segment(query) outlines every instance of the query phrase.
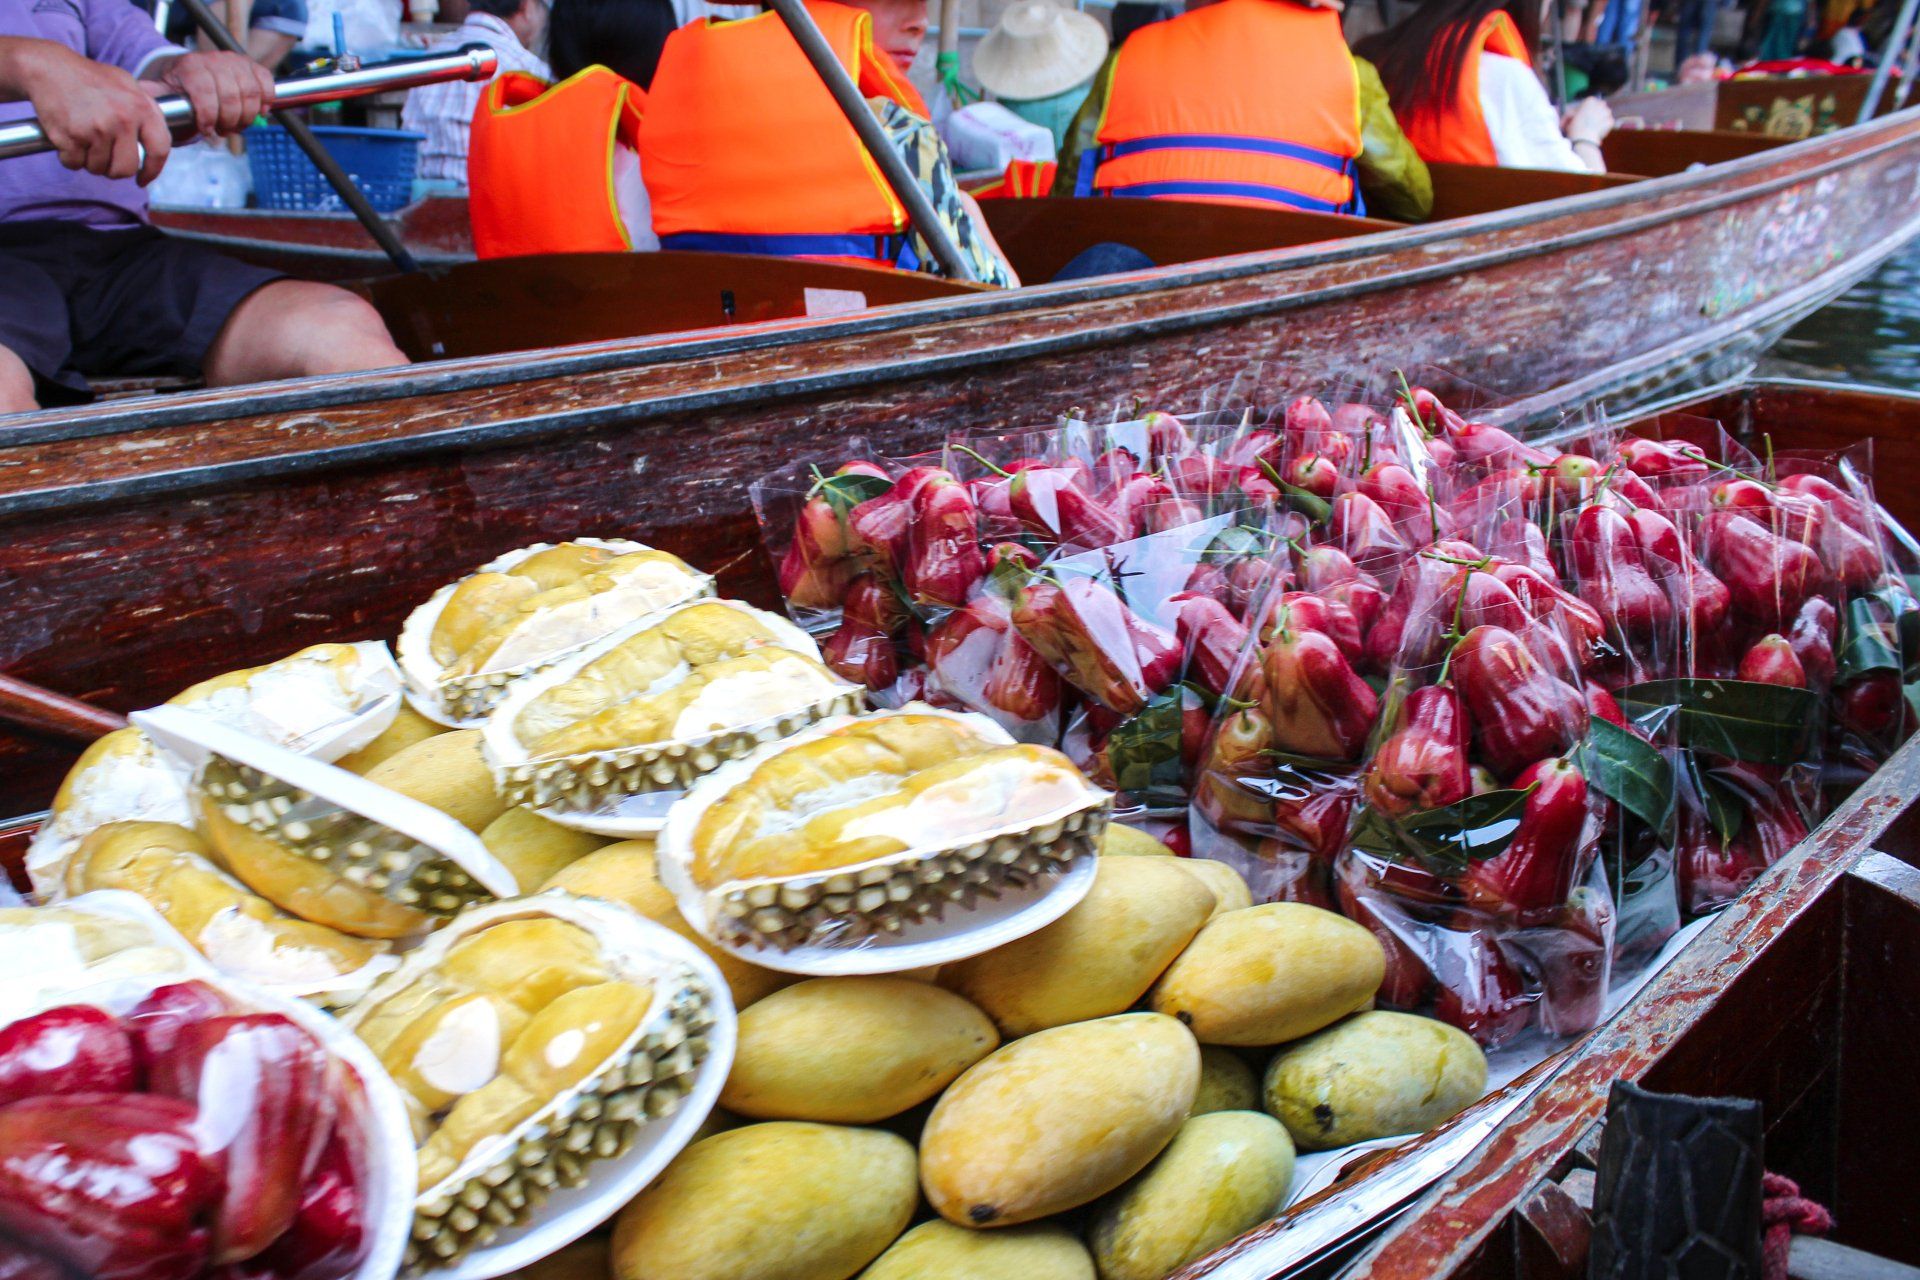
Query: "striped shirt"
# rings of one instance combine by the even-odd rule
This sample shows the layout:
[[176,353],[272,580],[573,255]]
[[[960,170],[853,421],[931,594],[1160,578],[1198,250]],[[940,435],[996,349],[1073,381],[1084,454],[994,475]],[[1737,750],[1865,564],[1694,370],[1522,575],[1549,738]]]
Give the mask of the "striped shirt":
[[[403,128],[424,133],[417,176],[423,179],[467,184],[467,162],[471,122],[485,86],[482,82],[452,81],[411,89],[402,116]],[[484,43],[498,52],[499,72],[520,71],[548,80],[551,71],[543,60],[526,49],[502,19],[482,12],[471,12],[459,29],[435,43],[432,49],[450,51],[470,43]]]

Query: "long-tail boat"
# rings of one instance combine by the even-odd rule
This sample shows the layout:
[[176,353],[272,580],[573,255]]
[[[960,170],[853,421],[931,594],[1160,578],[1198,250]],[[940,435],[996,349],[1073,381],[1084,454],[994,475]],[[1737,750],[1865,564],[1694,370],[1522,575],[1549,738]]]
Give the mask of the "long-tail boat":
[[[1910,743],[1803,844],[1718,918],[1608,1024],[1418,1140],[1356,1161],[1332,1184],[1180,1274],[1180,1280],[1329,1275],[1390,1220],[1357,1274],[1381,1277],[1572,1275],[1580,1223],[1560,1182],[1592,1155],[1592,1133],[1612,1079],[1638,1079],[1661,1089],[1759,1096],[1769,1109],[1769,1161],[1842,1213],[1859,1245],[1896,1257],[1911,1256],[1916,1121],[1880,1102],[1916,1063],[1912,914],[1920,905],[1920,855],[1912,841],[1920,740]],[[37,655],[31,667],[9,660],[5,669],[101,707],[133,708],[201,677],[315,640],[389,635],[426,585],[529,535],[597,530],[639,533],[715,564],[716,534],[739,522],[740,496],[721,486],[677,519],[620,511],[600,497],[600,482],[651,471],[648,455],[587,448],[589,457],[536,473],[472,455],[456,491],[432,491],[414,467],[361,462],[356,471],[383,475],[385,520],[345,525],[323,496],[351,472],[266,483],[273,515],[249,527],[230,524],[222,499],[180,499],[175,519],[121,524],[102,508],[104,535],[87,536],[81,512],[62,517],[54,537],[27,536],[13,519],[0,542],[17,603],[8,645]],[[1625,422],[1657,427],[1666,413],[1715,418],[1743,437],[1769,435],[1777,448],[1839,449],[1867,439],[1905,440],[1920,429],[1920,396],[1794,383],[1753,383],[1666,405]],[[42,719],[49,732],[9,731],[0,813],[39,808],[83,740],[106,726],[53,704]],[[1886,448],[1875,464],[1877,490],[1903,523],[1920,523],[1920,457]],[[772,599],[769,567],[755,552],[725,566],[727,588]],[[15,870],[37,814],[0,823],[0,863]],[[1510,407],[1543,418],[1581,401],[1552,394]],[[0,688],[0,710],[20,721],[23,699]],[[515,507],[539,499],[536,523]]]
[[[1277,378],[1396,359],[1466,368],[1502,386],[1557,386],[1609,370],[1617,386],[1728,370],[1874,267],[1920,229],[1912,197],[1920,170],[1920,112],[1908,111],[1800,143],[1750,136],[1620,131],[1610,142],[1612,175],[1439,168],[1437,221],[1419,226],[1256,209],[1130,201],[990,200],[989,220],[1025,280],[1045,280],[1078,249],[1106,239],[1135,244],[1162,266],[1127,275],[984,294],[964,285],[829,268],[773,281],[764,259],[631,254],[564,269],[550,259],[468,263],[367,284],[416,367],[236,390],[200,391],[21,417],[7,425],[17,439],[161,430],[197,455],[240,447],[256,462],[298,455],[312,466],[301,427],[323,412],[333,435],[403,453],[459,424],[469,439],[514,437],[699,414],[700,431],[761,436],[796,417],[870,425],[914,404],[921,415],[1019,420],[1040,396],[1096,406],[1126,397],[1145,368],[1177,399],[1225,364],[1262,364]],[[747,290],[764,300],[752,311],[738,305]],[[264,454],[241,442],[265,437]]]

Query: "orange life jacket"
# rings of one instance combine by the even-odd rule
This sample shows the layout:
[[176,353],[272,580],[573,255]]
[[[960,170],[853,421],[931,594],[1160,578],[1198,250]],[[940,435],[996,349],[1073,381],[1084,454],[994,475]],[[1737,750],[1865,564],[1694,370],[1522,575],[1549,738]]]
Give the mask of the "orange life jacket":
[[1179,199],[1341,213],[1364,213],[1355,178],[1355,162],[1362,149],[1358,78],[1336,13],[1279,0],[1226,0],[1134,31],[1118,53],[1095,147],[1082,153],[1075,194]]
[[1428,106],[1398,114],[1403,131],[1423,160],[1493,166],[1499,163],[1480,99],[1480,63],[1483,52],[1491,52],[1520,60],[1530,67],[1531,61],[1520,33],[1505,10],[1496,11],[1483,18],[1474,34],[1462,66],[1460,81],[1450,106]]
[[[673,32],[665,43],[648,96],[649,112],[640,132],[641,158],[661,248],[739,252],[907,266],[906,213],[845,116],[776,12],[734,21],[697,20]],[[823,0],[809,0],[807,6],[842,64],[867,96],[885,96],[923,116],[927,110],[914,89],[873,46],[871,17],[863,10]]]
[[1029,198],[1046,196],[1053,190],[1058,167],[1054,161],[1035,161],[1016,159],[1010,162],[1002,174],[981,186],[970,189],[970,193],[978,200],[1009,198]]
[[476,108],[469,146],[469,210],[476,256],[483,258],[571,252],[622,252],[633,248],[613,193],[612,167],[615,142],[637,147],[644,91],[609,69],[594,65],[551,87],[537,77],[521,72],[505,73],[489,83]]

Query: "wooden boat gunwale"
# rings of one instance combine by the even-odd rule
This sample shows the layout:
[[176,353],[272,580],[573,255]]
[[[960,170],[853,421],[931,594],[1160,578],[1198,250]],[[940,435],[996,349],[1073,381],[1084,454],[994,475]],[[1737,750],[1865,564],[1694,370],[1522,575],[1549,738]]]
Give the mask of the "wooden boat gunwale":
[[[680,393],[636,405],[606,406],[522,416],[503,422],[459,427],[233,461],[210,463],[168,472],[14,492],[6,492],[4,472],[0,472],[0,520],[43,512],[80,510],[125,499],[187,494],[238,481],[275,478],[432,452],[535,440],[575,429],[591,429],[628,420],[717,407],[752,397],[750,391],[730,389],[707,393]],[[1694,358],[1717,351],[1750,326],[1747,316],[1736,316],[1508,407],[1502,417],[1524,417],[1535,408],[1554,411],[1573,401],[1589,400],[1638,385]],[[1868,275],[1910,236],[1900,231],[1878,241],[1841,279],[1850,284]],[[1778,308],[1788,312],[1831,294],[1833,276],[1808,281],[1773,297]],[[790,393],[798,395],[848,385],[835,375],[817,375]],[[0,447],[113,434],[102,431],[34,440],[10,435],[0,439]]]
[[[1407,250],[1481,233],[1502,231],[1572,213],[1597,213],[1630,203],[1655,203],[1647,212],[1528,244],[1505,246],[1361,281],[1105,326],[1081,333],[1038,337],[999,346],[763,382],[709,399],[682,397],[625,406],[621,419],[760,396],[798,395],[903,379],[1221,324],[1433,280],[1634,233],[1759,197],[1862,163],[1908,143],[1920,113],[1917,106],[1859,127],[1755,153],[1701,169],[1460,219],[1319,244],[1265,250],[1082,282],[1036,285],[1003,294],[898,304],[839,320],[785,320],[738,326],[431,362],[406,368],[183,393],[163,400],[0,417],[6,445],[47,443],[218,420],[243,397],[247,416],[299,412],[379,399],[399,399],[689,360],[805,342],[874,335],[910,328],[933,317],[962,323],[1145,294],[1160,293],[1301,267],[1354,261],[1384,249]],[[1739,186],[1741,177],[1803,153],[1839,152],[1776,176]],[[519,437],[506,435],[432,433],[430,448]],[[1683,197],[1716,184],[1730,188],[1691,202]],[[469,429],[477,433],[522,427],[524,420]]]

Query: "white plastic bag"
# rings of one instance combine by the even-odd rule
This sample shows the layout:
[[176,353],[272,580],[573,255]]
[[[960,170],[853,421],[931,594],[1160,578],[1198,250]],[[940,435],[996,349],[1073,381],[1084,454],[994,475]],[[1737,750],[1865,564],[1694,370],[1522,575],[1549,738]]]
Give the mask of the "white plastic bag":
[[197,142],[173,149],[161,173],[149,189],[149,199],[154,205],[207,209],[239,209],[245,207],[252,186],[250,169],[244,157],[233,154],[223,146]]
[[337,12],[343,21],[347,51],[365,56],[392,50],[400,45],[401,8],[399,0],[309,0],[307,29],[301,43],[302,48],[340,52],[334,49],[334,16]]
[[998,102],[980,102],[954,111],[946,122],[946,138],[955,169],[965,171],[1003,172],[1013,160],[1047,162],[1058,159],[1051,130],[1021,118]]

